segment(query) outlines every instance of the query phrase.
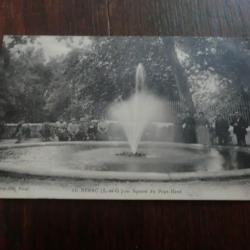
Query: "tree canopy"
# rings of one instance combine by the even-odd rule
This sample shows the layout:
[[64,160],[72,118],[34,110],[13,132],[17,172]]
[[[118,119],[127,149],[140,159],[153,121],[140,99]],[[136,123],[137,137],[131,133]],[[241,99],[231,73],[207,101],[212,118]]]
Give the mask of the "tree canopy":
[[242,102],[248,103],[250,96],[250,87],[249,83],[250,75],[250,48],[248,39],[213,38],[201,37],[196,38],[162,37],[58,37],[48,38],[45,43],[44,37],[36,36],[10,36],[5,38],[0,54],[0,118],[8,122],[16,122],[22,119],[31,122],[55,121],[60,117],[69,118],[73,116],[77,118],[87,115],[97,118],[103,115],[111,103],[118,98],[125,99],[134,91],[136,66],[141,62],[144,66],[147,74],[146,81],[147,86],[150,91],[168,102],[181,102],[186,109],[204,111],[210,116],[211,106],[216,106],[221,110],[226,110],[229,105],[238,105]]

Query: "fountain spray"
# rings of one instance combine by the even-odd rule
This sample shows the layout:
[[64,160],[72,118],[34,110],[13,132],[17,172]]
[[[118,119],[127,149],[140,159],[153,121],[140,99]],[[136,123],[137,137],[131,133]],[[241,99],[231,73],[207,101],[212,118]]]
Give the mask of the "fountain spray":
[[112,119],[117,120],[121,125],[124,131],[133,154],[137,154],[138,147],[146,127],[152,122],[157,120],[161,117],[165,115],[164,105],[162,101],[157,97],[148,91],[145,83],[146,81],[146,72],[143,65],[139,63],[136,69],[135,80],[135,91],[129,99],[115,104],[110,108],[110,112]]

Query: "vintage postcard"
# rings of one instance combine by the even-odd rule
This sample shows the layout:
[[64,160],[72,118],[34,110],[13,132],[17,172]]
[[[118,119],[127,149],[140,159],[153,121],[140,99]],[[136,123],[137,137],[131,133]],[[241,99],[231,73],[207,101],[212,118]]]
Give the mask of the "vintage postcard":
[[60,36],[17,36],[10,35],[4,36],[0,52],[0,198],[109,199],[190,199],[250,200],[250,137],[249,133],[250,109],[250,40],[245,38],[199,37],[122,37]]

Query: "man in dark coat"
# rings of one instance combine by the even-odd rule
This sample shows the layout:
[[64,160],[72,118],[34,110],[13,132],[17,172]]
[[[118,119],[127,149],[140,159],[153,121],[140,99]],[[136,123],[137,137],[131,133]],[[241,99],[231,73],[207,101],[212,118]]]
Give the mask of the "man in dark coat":
[[183,130],[183,134],[184,142],[187,143],[197,143],[196,130],[196,124],[195,119],[191,113],[192,112],[187,112],[183,120],[182,124]]
[[233,131],[236,136],[237,140],[238,147],[239,146],[246,146],[246,138],[248,124],[246,120],[241,116],[239,112],[236,112],[233,118],[232,127],[233,125]]
[[229,133],[229,125],[228,121],[219,114],[216,118],[215,125],[215,131],[216,135],[218,138],[218,144],[221,145],[226,145],[228,143]]
[[5,129],[5,122],[4,121],[0,121],[0,140],[1,140],[3,133],[4,135]]
[[174,124],[174,141],[177,142],[183,142],[183,126],[182,128],[183,123],[183,119],[181,114],[177,114]]

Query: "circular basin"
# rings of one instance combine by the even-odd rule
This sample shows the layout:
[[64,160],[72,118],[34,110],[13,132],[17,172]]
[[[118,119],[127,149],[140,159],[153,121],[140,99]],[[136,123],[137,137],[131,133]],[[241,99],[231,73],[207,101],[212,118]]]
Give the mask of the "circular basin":
[[192,145],[173,143],[156,143],[152,142],[144,143],[140,143],[138,153],[144,157],[128,157],[125,152],[130,152],[127,143],[119,142],[69,142],[63,143],[40,143],[9,146],[1,146],[0,151],[0,171],[25,175],[48,176],[70,178],[108,179],[131,180],[163,180],[167,181],[176,180],[207,179],[213,178],[238,177],[245,176],[250,174],[250,165],[249,167],[250,155],[249,150],[232,147],[207,147],[199,145]]

